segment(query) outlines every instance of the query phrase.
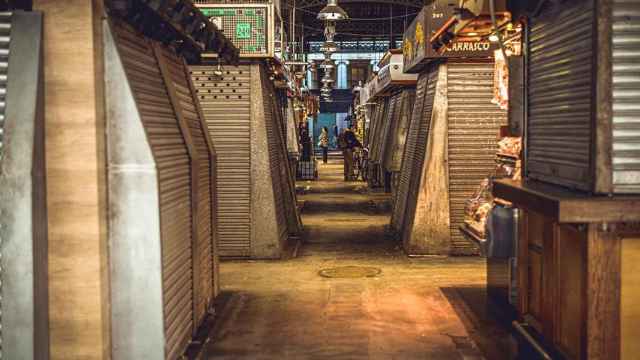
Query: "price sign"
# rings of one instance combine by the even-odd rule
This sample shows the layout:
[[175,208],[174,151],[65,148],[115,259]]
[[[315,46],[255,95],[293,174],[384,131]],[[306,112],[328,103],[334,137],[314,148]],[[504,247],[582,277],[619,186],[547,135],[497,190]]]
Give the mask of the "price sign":
[[250,39],[251,37],[251,24],[249,23],[237,23],[236,28],[236,38],[239,39]]

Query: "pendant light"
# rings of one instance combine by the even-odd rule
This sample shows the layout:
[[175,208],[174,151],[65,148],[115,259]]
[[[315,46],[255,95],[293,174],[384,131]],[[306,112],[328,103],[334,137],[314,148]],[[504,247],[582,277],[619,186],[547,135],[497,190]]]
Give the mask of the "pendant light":
[[349,18],[348,14],[339,6],[337,0],[328,0],[326,6],[317,14],[317,19],[323,21],[338,21],[345,20]]
[[318,66],[322,69],[326,70],[330,70],[335,68],[335,63],[331,60],[326,59]]
[[321,79],[321,82],[327,84],[331,84],[335,82],[334,78],[328,77],[325,75],[326,76]]
[[321,52],[326,53],[334,53],[338,51],[338,47],[336,43],[333,41],[328,41],[328,40],[324,42],[320,49]]

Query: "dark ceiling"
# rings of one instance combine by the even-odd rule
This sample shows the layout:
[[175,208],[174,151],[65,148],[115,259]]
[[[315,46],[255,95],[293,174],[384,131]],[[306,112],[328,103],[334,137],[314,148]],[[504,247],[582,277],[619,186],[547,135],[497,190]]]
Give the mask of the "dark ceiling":
[[[381,40],[401,37],[404,31],[424,5],[425,0],[377,0],[373,1],[355,0],[339,0],[339,4],[350,16],[349,20],[338,22],[336,26],[336,41],[373,40]],[[283,0],[281,9],[288,25],[292,10],[295,5],[297,22],[296,31],[298,35],[304,28],[305,41],[324,41],[324,24],[316,18],[317,14],[326,4],[326,0]]]

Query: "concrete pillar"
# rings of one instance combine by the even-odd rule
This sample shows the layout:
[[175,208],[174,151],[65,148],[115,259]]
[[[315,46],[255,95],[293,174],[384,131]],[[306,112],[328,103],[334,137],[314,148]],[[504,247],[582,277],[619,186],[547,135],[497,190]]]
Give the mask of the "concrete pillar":
[[50,330],[51,359],[110,359],[108,300],[109,296],[106,212],[106,192],[104,90],[101,17],[103,13],[103,2],[99,0],[34,0],[34,9],[44,12],[45,105],[46,153],[48,187],[47,191],[49,252]]

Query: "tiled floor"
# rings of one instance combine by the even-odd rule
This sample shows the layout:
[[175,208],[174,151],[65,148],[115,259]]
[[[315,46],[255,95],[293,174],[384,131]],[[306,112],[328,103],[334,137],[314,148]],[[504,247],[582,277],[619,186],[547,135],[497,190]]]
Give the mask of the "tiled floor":
[[[297,258],[285,261],[242,261],[224,262],[221,268],[222,290],[218,319],[205,357],[209,359],[453,359],[506,358],[497,337],[504,335],[483,320],[485,265],[481,258],[407,258],[386,231],[389,216],[384,195],[367,195],[362,183],[343,183],[340,163],[320,166],[320,181],[298,184],[303,193],[299,198],[304,204],[303,217],[306,233]],[[369,278],[332,279],[319,276],[319,270],[342,266],[364,266],[380,268],[380,276]]]

